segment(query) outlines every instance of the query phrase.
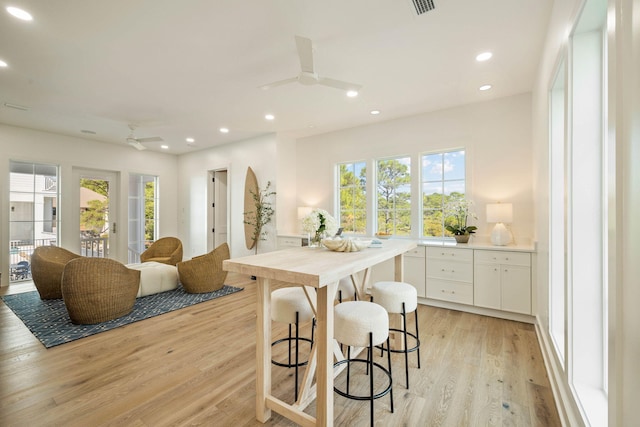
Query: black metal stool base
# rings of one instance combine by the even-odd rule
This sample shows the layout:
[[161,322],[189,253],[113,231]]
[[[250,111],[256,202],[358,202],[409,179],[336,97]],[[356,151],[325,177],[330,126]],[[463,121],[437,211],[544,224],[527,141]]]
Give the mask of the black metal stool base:
[[[344,397],[355,400],[368,401],[382,397],[387,395],[392,389],[392,381],[391,374],[386,368],[379,364],[374,361],[373,366],[378,368],[389,378],[389,383],[387,387],[383,390],[376,394],[372,396],[367,395],[365,396],[354,395],[338,389],[337,387],[334,387],[334,391],[338,394]],[[365,359],[345,359],[334,364],[334,368],[342,364],[356,362],[365,363],[369,366],[369,361]]]
[[[390,400],[391,413],[394,413],[393,396],[393,392],[392,388],[393,382],[391,369],[391,359],[390,352],[387,353],[388,369],[373,361],[373,333],[369,332],[369,345],[367,348],[367,359],[351,359],[350,355],[351,347],[348,347],[348,353],[346,359],[339,361],[334,364],[334,368],[343,364],[347,364],[347,372],[346,391],[343,391],[334,386],[334,392],[346,398],[362,401],[370,401],[370,422],[372,427],[374,424],[374,400],[389,394]],[[356,395],[349,393],[350,377],[350,367],[353,362],[358,363],[365,363],[367,368],[367,374],[369,377],[369,395],[365,396]],[[378,368],[387,376],[389,383],[385,389],[378,393],[374,394],[374,368]],[[390,346],[388,336],[387,338],[387,346]]]
[[[272,359],[271,362],[274,365],[282,367],[290,368],[298,366],[305,366],[308,364],[308,360],[306,360],[297,364],[294,362],[287,363],[283,362],[279,362]],[[275,341],[270,345],[273,347],[278,344],[285,342],[290,342],[288,341],[294,342],[296,341],[296,337],[286,337]],[[312,346],[313,342],[310,338],[303,337],[299,337],[297,341],[302,341],[307,342]]]

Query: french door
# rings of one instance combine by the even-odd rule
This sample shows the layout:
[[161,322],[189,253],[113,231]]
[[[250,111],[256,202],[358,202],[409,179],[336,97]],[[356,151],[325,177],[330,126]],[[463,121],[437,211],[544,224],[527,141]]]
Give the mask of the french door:
[[116,240],[118,231],[117,218],[117,199],[117,173],[108,171],[79,169],[74,169],[74,183],[78,201],[79,253],[83,256],[109,258],[117,258],[116,251],[117,247]]

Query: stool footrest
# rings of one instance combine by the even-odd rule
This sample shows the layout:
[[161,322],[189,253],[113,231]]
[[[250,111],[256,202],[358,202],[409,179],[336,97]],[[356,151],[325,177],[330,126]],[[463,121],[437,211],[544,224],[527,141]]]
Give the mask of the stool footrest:
[[[340,395],[344,397],[349,398],[355,400],[367,400],[367,401],[385,396],[391,391],[392,387],[392,379],[391,374],[386,368],[379,364],[373,361],[373,366],[378,368],[387,376],[389,380],[389,384],[385,389],[378,393],[372,396],[362,396],[349,394],[341,390],[334,386],[334,391]],[[357,362],[364,363],[368,365],[369,361],[365,359],[346,359],[338,362],[334,364],[334,368],[342,364],[353,362]]]
[[[413,352],[419,350],[420,345],[420,341],[418,337],[414,333],[406,332],[406,335],[416,340],[416,344],[414,347],[403,349],[389,349],[393,353],[408,353]],[[404,330],[394,328],[390,328],[389,331],[398,332],[404,334]],[[387,348],[379,344],[376,348],[377,348],[383,351],[387,351]],[[405,345],[406,347],[406,342]]]
[[[272,364],[277,366],[291,368],[297,365],[294,363],[290,363],[278,362],[272,359],[271,362]],[[274,341],[271,345],[272,347],[278,344],[285,342],[291,341],[295,341],[295,337],[287,337]],[[304,341],[310,343],[312,346],[313,342],[310,338],[303,337],[299,337],[297,341]],[[308,360],[298,363],[297,366],[305,366],[308,364]]]

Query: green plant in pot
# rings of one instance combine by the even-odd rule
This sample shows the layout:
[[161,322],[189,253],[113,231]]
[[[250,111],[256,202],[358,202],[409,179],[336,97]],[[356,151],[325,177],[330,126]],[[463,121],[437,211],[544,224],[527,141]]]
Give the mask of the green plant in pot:
[[445,229],[454,236],[454,237],[458,243],[467,243],[471,234],[474,234],[477,227],[473,225],[468,225],[469,217],[477,219],[476,214],[472,211],[473,203],[462,196],[455,196],[453,195],[449,202],[445,207],[446,220],[445,221]]

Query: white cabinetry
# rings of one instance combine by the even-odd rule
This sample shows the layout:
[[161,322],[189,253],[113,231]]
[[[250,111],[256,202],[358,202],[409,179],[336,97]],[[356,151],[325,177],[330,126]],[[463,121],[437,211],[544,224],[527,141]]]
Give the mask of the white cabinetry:
[[277,249],[285,249],[291,247],[299,247],[307,245],[307,238],[300,236],[289,236],[281,235],[277,237]]
[[529,253],[487,250],[475,250],[474,293],[474,305],[478,306],[525,314],[531,314],[531,257]]
[[472,249],[451,248],[437,247],[426,247],[426,295],[428,298],[472,305],[474,296],[473,275],[473,262],[474,254]]
[[[425,256],[425,246],[418,246],[404,254],[403,262],[404,270],[404,281],[410,284],[416,288],[418,297],[426,297],[426,292],[425,267],[426,263]],[[394,260],[388,260],[372,267],[368,288],[374,283],[380,281],[394,281]]]

